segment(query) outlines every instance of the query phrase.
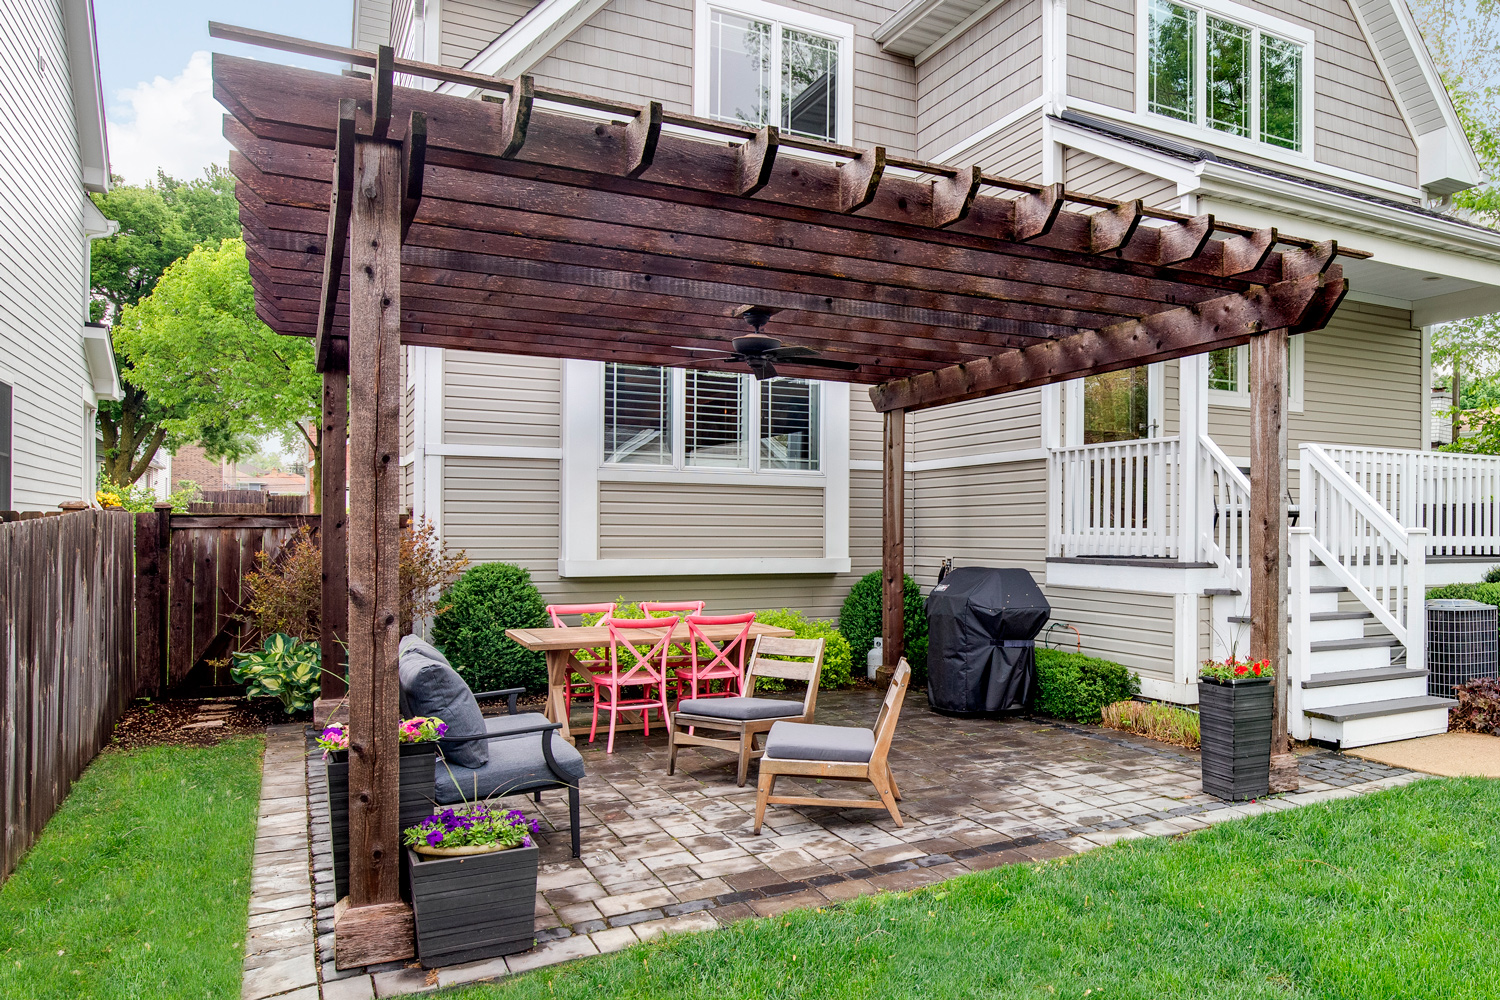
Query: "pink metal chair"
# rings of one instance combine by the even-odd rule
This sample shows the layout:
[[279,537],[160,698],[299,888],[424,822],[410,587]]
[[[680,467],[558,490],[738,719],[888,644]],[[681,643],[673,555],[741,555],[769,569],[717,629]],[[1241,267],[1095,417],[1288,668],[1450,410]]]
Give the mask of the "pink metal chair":
[[[649,713],[658,710],[663,726],[669,721],[667,701],[667,654],[677,622],[676,617],[639,619],[610,619],[607,623],[609,630],[609,661],[606,669],[591,675],[594,703],[590,736],[591,744],[596,738],[598,712],[602,708],[609,713],[609,733],[606,751],[611,754],[619,712],[641,711],[644,735],[649,737]],[[637,687],[646,689],[640,697],[621,699],[622,688]],[[601,688],[608,689],[609,697],[606,701]]]
[[[681,620],[690,615],[701,613],[706,605],[704,601],[690,601],[686,602],[641,602],[640,607],[646,617],[659,617],[665,614],[673,614]],[[667,667],[672,672],[689,667],[691,662],[687,648],[679,643],[673,645],[669,651]]]
[[[738,697],[743,695],[744,663],[750,629],[755,616],[750,613],[730,616],[689,615],[686,620],[689,631],[689,665],[674,670],[679,705],[684,698]],[[733,626],[742,626],[736,637],[717,644],[703,633],[702,626]],[[713,691],[711,686],[718,681],[724,681],[722,690]],[[698,692],[701,683],[704,693]]]
[[[573,658],[575,666],[565,687],[565,702],[569,713],[574,698],[592,696],[593,686],[588,679],[593,672],[606,668],[606,661],[601,658],[586,658],[575,653]],[[597,624],[605,624],[617,606],[612,603],[570,605],[552,605],[545,607],[553,628],[566,628],[571,626],[562,616],[593,614],[602,614],[603,618]]]

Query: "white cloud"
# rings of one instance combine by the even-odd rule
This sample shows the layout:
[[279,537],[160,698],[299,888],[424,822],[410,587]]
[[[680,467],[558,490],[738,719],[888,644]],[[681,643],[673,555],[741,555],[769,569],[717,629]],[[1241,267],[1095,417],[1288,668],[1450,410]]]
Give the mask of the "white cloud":
[[213,97],[209,53],[203,50],[192,54],[183,72],[169,80],[162,77],[116,92],[117,104],[107,113],[111,169],[133,184],[154,180],[158,167],[174,177],[185,179],[197,178],[210,163],[227,164],[229,144],[222,136],[222,108]]

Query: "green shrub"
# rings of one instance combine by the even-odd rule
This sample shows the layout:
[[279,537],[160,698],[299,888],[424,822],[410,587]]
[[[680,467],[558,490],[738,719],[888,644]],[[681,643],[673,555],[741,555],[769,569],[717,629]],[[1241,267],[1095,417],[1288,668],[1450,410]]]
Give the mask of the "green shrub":
[[1039,714],[1069,721],[1096,724],[1101,721],[1102,709],[1107,705],[1132,698],[1140,689],[1139,679],[1126,667],[1118,663],[1078,654],[1038,648],[1036,652],[1038,691],[1033,710]]
[[534,692],[545,687],[548,680],[543,653],[525,649],[504,635],[505,629],[547,626],[549,621],[543,598],[531,580],[528,570],[509,563],[485,563],[470,568],[445,592],[440,603],[443,609],[433,621],[433,640],[473,690],[481,691],[520,686]]
[[[820,690],[825,690],[846,687],[852,683],[852,661],[850,644],[832,621],[806,619],[800,611],[789,609],[762,610],[756,613],[756,622],[791,629],[798,638],[814,639],[825,638],[823,663],[819,686]],[[759,684],[766,690],[780,689],[763,680]]]
[[[838,629],[850,645],[852,663],[864,668],[875,638],[882,635],[882,583],[880,571],[872,571],[855,583],[842,607],[838,621]],[[910,651],[918,641],[925,650],[928,628],[923,596],[917,583],[908,575],[903,578],[904,628],[905,647]],[[925,676],[925,652],[920,666],[908,656],[915,678],[918,672]]]
[[267,637],[262,649],[231,653],[231,678],[235,683],[246,685],[246,698],[275,697],[280,699],[287,714],[291,715],[311,709],[321,690],[321,648],[317,642],[304,641],[287,634],[278,632]]
[[1466,599],[1500,607],[1500,583],[1487,582],[1475,584],[1453,584],[1428,589],[1427,599]]
[[1484,580],[1485,583],[1500,583],[1500,565],[1488,571],[1485,575]]
[[927,677],[927,661],[929,645],[929,637],[925,635],[920,638],[908,642],[904,655],[912,672],[911,685],[920,687],[924,685]]

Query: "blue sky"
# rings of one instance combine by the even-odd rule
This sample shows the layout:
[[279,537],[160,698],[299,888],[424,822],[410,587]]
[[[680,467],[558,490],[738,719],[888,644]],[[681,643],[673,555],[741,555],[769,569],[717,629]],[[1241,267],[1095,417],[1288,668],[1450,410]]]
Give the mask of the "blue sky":
[[94,0],[106,116],[109,121],[112,169],[133,183],[152,179],[158,166],[177,176],[196,176],[211,162],[227,161],[227,146],[220,134],[220,108],[213,102],[205,58],[194,53],[225,52],[324,69],[333,68],[331,63],[209,39],[206,25],[213,20],[343,45],[350,44],[352,0],[256,0],[252,3],[217,0]]

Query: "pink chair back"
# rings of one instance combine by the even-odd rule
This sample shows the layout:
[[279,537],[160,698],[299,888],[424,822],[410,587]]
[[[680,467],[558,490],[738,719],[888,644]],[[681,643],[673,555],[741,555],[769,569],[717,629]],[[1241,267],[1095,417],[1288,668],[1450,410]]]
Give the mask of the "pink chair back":
[[[550,618],[552,627],[561,628],[569,627],[567,622],[561,619],[565,615],[602,614],[606,620],[613,613],[616,607],[616,603],[601,603],[599,604],[562,605],[551,605],[546,607],[546,611]],[[603,620],[598,624],[605,624]]]
[[[663,683],[665,676],[667,655],[677,621],[674,617],[637,619],[608,619],[605,623],[609,630],[609,660],[610,672],[618,683]],[[649,645],[649,650],[643,654],[640,649]],[[629,657],[620,657],[623,649]],[[656,634],[651,634],[645,630],[653,630]]]
[[688,612],[692,614],[700,613],[705,606],[705,602],[700,601],[694,602],[643,602],[639,605],[643,613],[649,617],[658,616],[662,613]]
[[[690,638],[691,671],[696,678],[709,677],[715,679],[733,677],[736,687],[743,691],[744,663],[750,628],[756,617],[753,613],[739,615],[719,616],[689,615],[686,620]],[[701,629],[705,626],[720,626],[739,625],[741,629],[733,638],[720,644],[707,637]],[[700,644],[713,652],[707,663],[700,663]]]

